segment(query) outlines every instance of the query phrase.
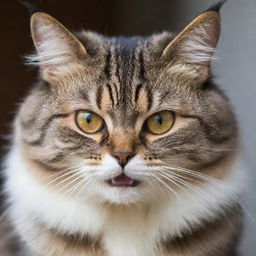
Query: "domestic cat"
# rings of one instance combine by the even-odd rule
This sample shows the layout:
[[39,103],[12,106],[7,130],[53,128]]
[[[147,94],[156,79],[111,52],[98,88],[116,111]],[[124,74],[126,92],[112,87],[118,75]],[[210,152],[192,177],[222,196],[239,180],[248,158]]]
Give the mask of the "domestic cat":
[[14,121],[12,145],[5,161],[4,173],[5,177],[6,211],[0,228],[1,234],[0,250],[4,256],[187,256],[234,256],[240,232],[242,215],[239,197],[243,189],[243,169],[239,164],[239,136],[235,117],[226,96],[212,81],[210,67],[220,32],[220,20],[219,9],[222,4],[218,4],[198,16],[177,35],[167,32],[151,36],[126,38],[120,37],[110,38],[91,32],[83,31],[73,34],[54,18],[43,12],[35,12],[31,18],[31,31],[36,53],[27,57],[27,63],[39,67],[39,79],[22,103]]

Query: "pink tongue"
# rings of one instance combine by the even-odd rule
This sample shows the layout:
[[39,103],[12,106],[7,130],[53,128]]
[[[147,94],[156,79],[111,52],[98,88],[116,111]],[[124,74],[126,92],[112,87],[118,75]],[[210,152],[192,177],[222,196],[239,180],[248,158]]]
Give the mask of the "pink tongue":
[[133,180],[125,175],[121,175],[117,177],[112,180],[113,183],[119,185],[131,185],[133,182]]

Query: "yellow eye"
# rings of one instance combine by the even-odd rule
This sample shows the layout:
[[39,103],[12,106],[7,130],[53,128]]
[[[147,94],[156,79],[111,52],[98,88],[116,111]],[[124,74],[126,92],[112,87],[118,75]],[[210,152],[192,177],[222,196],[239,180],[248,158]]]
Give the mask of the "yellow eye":
[[163,112],[156,113],[151,116],[146,120],[146,124],[149,131],[154,134],[158,135],[163,134],[169,131],[172,127],[174,123],[174,113],[170,111],[161,111]]
[[104,122],[102,118],[98,115],[92,112],[81,110],[77,112],[76,117],[76,121],[77,125],[83,132],[91,134],[95,133],[99,131],[103,128],[104,124]]

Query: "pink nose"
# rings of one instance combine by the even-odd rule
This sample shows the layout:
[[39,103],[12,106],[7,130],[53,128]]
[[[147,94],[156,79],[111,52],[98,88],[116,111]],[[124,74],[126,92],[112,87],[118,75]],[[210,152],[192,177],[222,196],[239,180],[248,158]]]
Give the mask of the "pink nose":
[[114,152],[113,151],[112,156],[116,158],[119,164],[123,169],[125,166],[128,162],[134,155],[132,152],[125,151],[121,151],[119,152]]

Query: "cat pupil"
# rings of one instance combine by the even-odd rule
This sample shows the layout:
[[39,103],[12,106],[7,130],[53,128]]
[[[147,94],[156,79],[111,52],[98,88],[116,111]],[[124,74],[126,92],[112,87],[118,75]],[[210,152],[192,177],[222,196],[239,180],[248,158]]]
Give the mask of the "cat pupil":
[[155,116],[155,118],[161,126],[163,122],[163,119],[159,114]]
[[86,113],[86,120],[88,124],[90,123],[92,119],[92,115],[88,113],[87,115]]

